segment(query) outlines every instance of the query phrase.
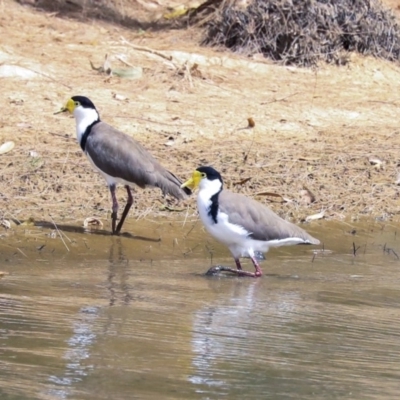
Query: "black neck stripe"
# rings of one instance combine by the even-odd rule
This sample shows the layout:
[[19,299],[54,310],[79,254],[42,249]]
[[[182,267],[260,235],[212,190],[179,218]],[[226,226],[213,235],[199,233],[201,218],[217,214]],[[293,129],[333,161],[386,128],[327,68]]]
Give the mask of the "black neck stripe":
[[222,188],[221,189],[221,190],[213,195],[210,199],[211,200],[211,204],[209,209],[208,214],[214,222],[216,224],[218,223],[217,216],[219,207],[218,198]]
[[83,151],[85,151],[85,150],[87,139],[92,130],[93,126],[100,122],[100,119],[98,119],[89,125],[87,127],[81,138],[80,145]]

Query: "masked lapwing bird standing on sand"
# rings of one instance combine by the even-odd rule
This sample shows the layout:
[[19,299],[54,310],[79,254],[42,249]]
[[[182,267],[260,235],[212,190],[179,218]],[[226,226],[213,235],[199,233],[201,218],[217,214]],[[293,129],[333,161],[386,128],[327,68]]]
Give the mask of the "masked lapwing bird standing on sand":
[[[178,199],[185,199],[191,192],[188,188],[182,189],[181,182],[177,177],[162,166],[142,145],[132,138],[100,120],[99,114],[91,100],[82,96],[75,96],[68,100],[66,104],[57,114],[63,112],[71,112],[75,118],[77,139],[84,153],[95,168],[106,180],[112,196],[112,234],[119,234],[126,217],[133,203],[133,199],[130,187],[134,184],[142,188],[148,186],[160,188],[164,195],[168,194]],[[127,191],[128,199],[120,220],[117,226],[118,203],[115,194],[117,184],[123,184]]]
[[[265,253],[272,247],[301,244],[320,244],[319,240],[313,237],[299,227],[281,218],[267,207],[256,201],[243,195],[234,193],[223,189],[223,183],[220,173],[211,167],[199,167],[193,173],[191,178],[181,186],[193,189],[199,187],[197,199],[198,212],[205,227],[210,234],[229,248],[235,260],[237,269],[222,267],[211,268],[212,272],[223,271],[229,271],[241,276],[261,277],[262,272],[256,258],[257,252]],[[255,273],[244,271],[241,266],[239,257],[249,257],[253,262],[255,269]]]

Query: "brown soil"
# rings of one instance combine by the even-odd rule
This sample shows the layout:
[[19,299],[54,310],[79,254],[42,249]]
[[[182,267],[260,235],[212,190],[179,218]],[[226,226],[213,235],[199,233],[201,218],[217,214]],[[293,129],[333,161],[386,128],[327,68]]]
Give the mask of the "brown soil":
[[[0,64],[19,66],[39,73],[32,79],[1,78],[0,142],[13,140],[16,146],[11,152],[1,155],[0,196],[2,216],[22,220],[31,218],[48,220],[50,215],[57,221],[67,222],[93,215],[109,219],[110,202],[109,193],[102,178],[92,169],[75,140],[75,124],[72,117],[54,114],[70,96],[79,94],[89,96],[99,109],[103,120],[134,136],[168,168],[185,180],[198,165],[212,165],[222,172],[227,187],[257,198],[282,215],[297,220],[324,210],[326,218],[358,218],[363,215],[398,221],[400,213],[398,177],[400,142],[398,95],[400,91],[400,67],[386,61],[352,55],[348,66],[340,67],[324,65],[315,70],[279,66],[258,58],[244,58],[226,51],[205,48],[198,45],[201,32],[195,29],[178,30],[126,28],[111,22],[88,20],[90,13],[86,13],[84,21],[34,9],[9,0],[0,1]],[[175,214],[165,210],[159,190],[136,190],[131,216]],[[127,64],[143,67],[143,77],[139,79],[110,77],[91,69],[89,59],[97,66],[102,64],[107,53],[113,68],[130,68]],[[150,48],[174,57],[172,63],[161,57],[133,47],[128,44]],[[138,19],[148,20],[150,14],[134,3],[132,7]],[[315,202],[309,204],[302,190],[305,185],[315,196]],[[284,203],[280,197],[255,195],[264,192],[276,193],[292,201]],[[172,209],[183,209],[181,216],[186,216],[186,205],[172,205]],[[120,201],[125,202],[125,192],[121,187],[118,192]],[[370,157],[379,158],[383,162],[372,166]],[[247,128],[249,116],[254,119],[255,128]],[[196,202],[192,199],[186,203],[194,211]]]

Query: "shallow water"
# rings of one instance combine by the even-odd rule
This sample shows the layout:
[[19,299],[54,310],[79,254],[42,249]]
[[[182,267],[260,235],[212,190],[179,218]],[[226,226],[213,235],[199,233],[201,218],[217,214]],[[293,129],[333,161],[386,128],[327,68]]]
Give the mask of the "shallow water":
[[[64,244],[59,237],[51,238],[49,228],[21,229],[0,239],[0,270],[8,273],[0,282],[0,399],[7,399],[357,399],[397,399],[400,388],[400,247],[396,226],[370,222],[360,225],[320,222],[305,227],[323,242],[323,247],[298,246],[272,250],[262,264],[265,275],[260,279],[225,276],[207,277],[203,273],[213,264],[232,265],[233,261],[225,248],[214,242],[202,229],[200,224],[140,221],[126,225],[125,229],[143,237],[113,237],[107,234],[87,234],[64,227]],[[246,269],[253,270],[252,264],[245,262]]]

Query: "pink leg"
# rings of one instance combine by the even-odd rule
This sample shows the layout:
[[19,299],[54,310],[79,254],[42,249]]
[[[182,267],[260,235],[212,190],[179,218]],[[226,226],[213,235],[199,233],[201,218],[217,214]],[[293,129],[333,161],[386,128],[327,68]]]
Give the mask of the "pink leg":
[[236,264],[237,270],[242,270],[242,268],[239,258],[235,258],[235,262]]
[[240,260],[235,258],[235,262],[237,267],[237,274],[240,276],[246,276],[257,277],[261,277],[262,273],[262,271],[257,261],[254,257],[250,257],[254,265],[255,269],[255,273],[247,272],[248,271],[243,271],[240,262]]
[[254,276],[257,277],[261,277],[262,273],[262,271],[257,261],[254,257],[250,257],[252,261],[255,268],[255,272]]

